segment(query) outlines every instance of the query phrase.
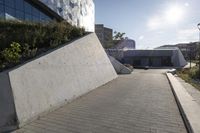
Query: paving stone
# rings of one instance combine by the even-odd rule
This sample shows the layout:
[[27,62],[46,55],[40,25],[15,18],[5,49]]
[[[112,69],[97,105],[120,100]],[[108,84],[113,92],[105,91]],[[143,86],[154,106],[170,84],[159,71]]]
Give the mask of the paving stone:
[[163,73],[165,71],[147,70],[136,70],[130,75],[122,75],[118,78],[80,98],[76,100],[71,103],[66,105],[59,109],[46,115],[35,121],[25,126],[17,131],[24,131],[28,133],[30,131],[34,132],[35,131],[37,132],[41,130],[41,132],[78,133],[185,133],[187,132],[173,95],[170,86],[166,77]]

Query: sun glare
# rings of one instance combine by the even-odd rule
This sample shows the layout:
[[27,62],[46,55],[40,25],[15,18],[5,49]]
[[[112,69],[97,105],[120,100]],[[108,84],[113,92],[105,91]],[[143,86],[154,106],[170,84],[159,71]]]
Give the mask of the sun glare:
[[183,15],[183,9],[180,7],[176,5],[177,6],[171,6],[168,10],[167,8],[166,15],[166,20],[171,23],[176,23],[182,19]]
[[154,17],[150,19],[148,23],[148,27],[152,30],[154,30],[161,26],[162,24],[159,18],[160,17]]

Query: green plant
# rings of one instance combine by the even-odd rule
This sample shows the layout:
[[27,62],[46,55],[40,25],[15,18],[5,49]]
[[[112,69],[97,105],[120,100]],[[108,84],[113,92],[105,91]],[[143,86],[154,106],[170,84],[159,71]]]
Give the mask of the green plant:
[[31,49],[30,45],[26,44],[25,43],[22,47],[22,57],[25,58],[30,58],[35,56],[37,52],[37,48],[33,48]]
[[24,61],[35,56],[40,53],[45,52],[50,48],[53,48],[70,41],[71,40],[81,36],[85,34],[85,30],[82,28],[78,28],[69,24],[67,21],[59,22],[39,23],[27,22],[12,21],[4,20],[0,20],[0,70],[14,66],[16,64],[21,61]]
[[189,76],[193,79],[198,79],[199,77],[199,69],[197,67],[193,67],[190,71],[189,69]]
[[7,63],[12,63],[10,64],[14,63],[18,63],[20,59],[21,55],[21,47],[19,43],[13,42],[10,46],[10,47],[5,49],[1,52],[2,56],[2,57],[6,62]]
[[85,34],[85,30],[82,28],[78,28],[69,24],[69,23],[65,21],[61,22],[38,23],[25,22],[11,21],[4,21],[0,20],[0,40],[1,46],[0,44],[0,49],[4,49],[9,47],[9,45],[13,42],[17,42],[21,44],[23,44],[27,43],[30,45],[31,49],[36,47],[38,48],[42,48],[55,47],[61,44],[63,44],[71,40],[81,36]]
[[0,58],[0,69],[6,68],[5,67],[3,60],[1,55]]
[[113,37],[114,40],[123,40],[124,39],[124,35],[127,33],[123,33],[115,31],[114,33],[115,35]]
[[77,28],[73,27],[73,29],[71,31],[70,35],[70,39],[72,39],[80,37],[84,35],[84,30],[85,32],[84,28]]
[[185,68],[181,70],[178,70],[177,73],[178,76],[187,82],[192,85],[199,90],[200,90],[199,75],[199,71],[198,66],[194,66],[196,67],[192,67],[191,69],[189,68]]

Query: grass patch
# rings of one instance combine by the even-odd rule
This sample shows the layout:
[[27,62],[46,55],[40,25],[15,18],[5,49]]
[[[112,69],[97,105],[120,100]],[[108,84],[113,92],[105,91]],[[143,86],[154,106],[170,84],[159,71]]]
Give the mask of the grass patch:
[[186,82],[190,84],[194,87],[200,91],[200,85],[199,74],[199,70],[197,66],[196,66],[192,68],[191,69],[187,68],[180,70],[177,71],[177,75],[181,78]]

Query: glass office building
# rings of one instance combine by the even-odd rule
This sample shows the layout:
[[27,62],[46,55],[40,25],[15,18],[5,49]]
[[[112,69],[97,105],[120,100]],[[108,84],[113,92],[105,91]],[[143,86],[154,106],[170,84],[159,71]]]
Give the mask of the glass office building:
[[29,0],[0,0],[0,15],[1,19],[15,19],[29,21],[41,22],[42,21],[49,21],[55,19],[57,18],[49,12],[44,10],[45,9],[41,8],[41,3],[37,3],[33,1]]
[[88,31],[94,32],[95,15],[95,6],[93,0],[39,0],[53,10],[55,12],[61,16],[66,20],[73,25],[75,25],[79,27],[83,27]]
[[66,20],[67,21],[73,25],[80,27],[83,27],[88,31],[94,32],[94,4],[93,0],[0,0],[0,18],[3,19],[15,19],[25,21],[30,21],[39,22],[55,20],[58,21]]

